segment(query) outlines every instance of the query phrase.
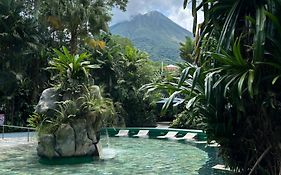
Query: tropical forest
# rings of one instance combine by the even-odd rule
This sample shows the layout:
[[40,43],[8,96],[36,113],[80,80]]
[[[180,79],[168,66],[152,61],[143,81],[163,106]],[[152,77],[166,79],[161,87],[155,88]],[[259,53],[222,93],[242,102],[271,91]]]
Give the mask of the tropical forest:
[[[169,18],[157,11],[136,15],[128,21],[111,25],[114,10],[126,12],[134,0],[0,0],[0,114],[6,115],[3,130],[5,125],[34,128],[38,135],[38,155],[47,159],[97,154],[93,150],[99,151],[98,143],[102,136],[102,128],[124,128],[134,132],[134,128],[146,128],[152,135],[159,131],[155,129],[162,121],[169,122],[169,130],[178,132],[178,139],[181,133],[201,131],[199,135],[204,135],[207,144],[214,143],[218,144],[216,155],[221,163],[234,174],[263,175],[281,175],[281,15],[281,0],[181,0],[179,9],[190,10],[192,21],[191,32],[179,26]],[[18,128],[8,127],[5,132],[21,132]],[[58,140],[73,135],[74,141]],[[185,174],[174,170],[172,174]],[[73,149],[66,146],[74,143]],[[166,147],[170,147],[166,142],[162,142]],[[204,174],[202,167],[199,174]],[[156,171],[152,174],[165,173]],[[190,164],[187,160],[183,164]],[[123,174],[119,170],[117,174]]]

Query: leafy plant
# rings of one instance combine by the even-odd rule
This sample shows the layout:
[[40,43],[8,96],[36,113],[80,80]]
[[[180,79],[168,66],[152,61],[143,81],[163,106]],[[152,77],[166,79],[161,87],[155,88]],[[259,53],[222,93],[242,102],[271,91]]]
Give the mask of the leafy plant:
[[77,118],[79,116],[80,110],[78,109],[80,109],[77,103],[77,101],[73,100],[65,100],[67,101],[59,102],[59,109],[57,110],[55,110],[55,115],[56,123],[61,123],[69,121],[73,118]]
[[182,105],[184,106],[182,112],[175,116],[176,117],[172,125],[182,128],[186,128],[190,127],[199,129],[207,129],[206,120],[206,116],[210,116],[215,115],[214,104],[213,99],[209,98],[206,94],[210,87],[206,86],[207,85],[206,81],[207,72],[204,68],[188,63],[180,64],[178,65],[182,71],[180,75],[174,76],[173,81],[169,80],[162,82],[149,84],[142,87],[143,89],[147,89],[147,92],[152,92],[156,90],[160,90],[169,94],[169,98],[163,106],[161,111],[166,112],[172,105],[173,99],[179,96],[184,100],[177,103],[173,104],[174,107]]
[[[196,1],[192,1],[193,13],[195,18],[194,22],[197,24],[196,15],[196,11],[202,8],[204,12],[204,22],[198,26],[199,31],[193,30],[196,35],[194,56],[198,66],[205,70],[205,97],[207,101],[203,107],[208,111],[214,111],[213,115],[203,115],[207,122],[206,131],[210,140],[215,140],[221,145],[220,149],[221,155],[228,166],[234,170],[243,174],[280,174],[280,162],[281,158],[279,154],[280,150],[279,143],[280,134],[279,129],[281,124],[278,118],[280,111],[280,92],[277,90],[280,86],[280,48],[280,40],[275,40],[280,38],[280,18],[278,12],[281,8],[280,1],[245,1],[239,0],[221,1],[223,0],[207,1],[203,0],[198,6]],[[214,40],[217,44],[214,50]],[[188,1],[185,1],[185,7]]]
[[41,134],[45,134],[54,133],[58,127],[60,123],[59,123],[52,121],[53,119],[43,114],[35,113],[35,112],[31,115],[30,115],[27,121],[28,122],[28,126],[36,129],[39,135]]
[[109,125],[114,123],[114,118],[116,114],[114,106],[112,100],[108,98],[104,98],[101,96],[99,88],[94,88],[93,86],[88,88],[86,87],[84,87],[84,93],[78,100],[80,101],[81,105],[80,109],[81,109],[84,111],[94,111],[99,115],[97,116],[102,117],[98,119]]
[[177,114],[171,125],[172,128],[176,128],[193,129],[199,129],[206,128],[206,121],[204,121],[204,118],[193,115],[192,112],[188,111],[184,111],[178,114]]
[[52,70],[57,74],[52,78],[55,80],[64,88],[72,84],[77,83],[88,82],[89,80],[89,75],[90,69],[100,68],[99,67],[98,65],[91,64],[90,60],[89,59],[91,55],[85,52],[81,54],[77,55],[70,54],[66,47],[62,47],[62,52],[56,49],[54,49],[55,54],[56,53],[57,57],[54,58],[49,62],[50,66],[46,69]]
[[28,125],[29,127],[36,128],[38,130],[44,121],[46,117],[47,116],[42,115],[44,114],[39,114],[34,112],[33,114],[29,116],[28,121],[27,119]]
[[190,37],[186,37],[186,39],[184,43],[180,43],[180,49],[179,47],[180,52],[180,56],[184,61],[192,63],[193,62],[192,57],[192,53],[194,49],[193,42],[191,38]]

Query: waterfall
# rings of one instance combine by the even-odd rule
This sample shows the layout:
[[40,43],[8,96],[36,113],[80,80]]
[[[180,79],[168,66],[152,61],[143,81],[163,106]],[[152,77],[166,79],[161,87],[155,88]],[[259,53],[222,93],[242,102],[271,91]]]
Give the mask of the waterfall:
[[109,136],[107,127],[106,129],[105,127],[106,131],[106,141],[107,143],[106,144],[108,149],[110,147],[109,140]]
[[100,142],[99,141],[96,145],[96,148],[98,152],[100,160],[101,159],[103,159],[104,158],[102,146]]
[[106,147],[104,148],[102,148],[102,146],[100,142],[98,143],[97,143],[96,147],[98,151],[99,155],[99,158],[102,160],[106,160],[115,158],[117,153],[116,154],[116,150],[112,148],[110,148],[109,137],[108,131],[106,127],[105,130],[106,128]]

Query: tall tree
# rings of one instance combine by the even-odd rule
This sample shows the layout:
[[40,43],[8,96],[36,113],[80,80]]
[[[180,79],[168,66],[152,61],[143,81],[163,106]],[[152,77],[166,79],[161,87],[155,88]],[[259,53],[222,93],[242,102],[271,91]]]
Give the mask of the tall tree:
[[48,29],[52,36],[53,40],[60,43],[60,45],[67,42],[71,53],[77,52],[78,46],[82,40],[89,36],[92,36],[100,32],[101,30],[108,31],[108,23],[111,19],[110,9],[114,6],[119,8],[124,11],[128,0],[40,0],[39,7],[39,18],[45,25]]
[[40,35],[37,29],[36,23],[32,17],[27,15],[23,15],[24,10],[24,5],[23,1],[11,0],[3,0],[0,4],[0,53],[1,51],[0,60],[0,108],[5,111],[8,123],[20,125],[24,124],[29,114],[33,109],[34,101],[37,101],[38,95],[38,91],[41,91],[46,77],[41,68],[47,63],[44,57],[40,54],[42,46],[40,43]]

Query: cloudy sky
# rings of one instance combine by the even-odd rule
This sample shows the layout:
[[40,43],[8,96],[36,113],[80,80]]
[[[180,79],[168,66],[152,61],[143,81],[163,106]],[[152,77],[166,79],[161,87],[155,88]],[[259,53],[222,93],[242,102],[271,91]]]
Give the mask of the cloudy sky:
[[[191,6],[189,3],[189,7],[185,9],[183,9],[183,1],[185,0],[129,0],[129,2],[127,5],[127,11],[123,12],[117,9],[113,9],[113,15],[111,25],[113,25],[119,22],[123,21],[128,20],[133,16],[137,14],[142,14],[147,13],[147,12],[156,10],[162,13],[181,26],[186,29],[190,31],[192,31],[192,27],[193,21],[191,10]],[[203,13],[199,13],[198,16],[198,22],[202,21],[203,17]]]

